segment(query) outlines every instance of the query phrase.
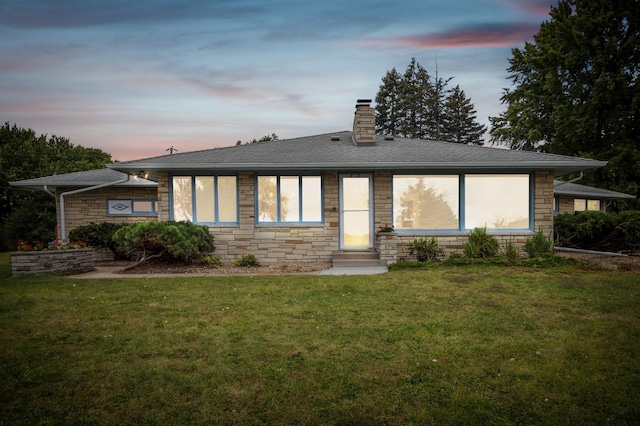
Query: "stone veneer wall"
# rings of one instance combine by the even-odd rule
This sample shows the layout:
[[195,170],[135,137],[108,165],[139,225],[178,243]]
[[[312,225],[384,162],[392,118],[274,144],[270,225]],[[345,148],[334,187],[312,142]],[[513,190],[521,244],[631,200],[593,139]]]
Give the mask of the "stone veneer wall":
[[[115,223],[132,223],[158,220],[158,216],[152,216],[148,215],[140,216],[125,216],[107,215],[107,199],[149,199],[156,200],[157,196],[157,192],[156,188],[108,187],[85,192],[69,196],[65,196],[65,221],[67,235],[75,228],[82,225],[86,225],[91,222],[98,223],[106,222]],[[58,230],[61,230],[61,221],[59,205],[59,197],[62,192],[58,191],[56,195],[57,213],[57,220]]]
[[574,197],[566,196],[561,196],[563,195],[559,196],[558,195],[558,200],[559,204],[558,205],[559,209],[558,213],[562,213],[573,212],[575,211]]
[[[253,172],[240,172],[238,176],[240,225],[224,226],[211,226],[210,231],[215,238],[216,254],[227,262],[248,253],[254,254],[262,263],[311,262],[330,262],[334,251],[339,250],[339,221],[338,172],[323,172],[324,202],[324,224],[311,226],[272,226],[255,224],[255,195],[254,188],[255,176]],[[423,233],[418,234],[394,233],[384,239],[385,249],[381,247],[381,239],[376,237],[376,249],[382,252],[381,257],[389,263],[409,257],[406,245],[417,236],[435,236],[448,253],[461,253],[468,237],[465,232],[451,234]],[[535,175],[534,230],[540,229],[547,235],[551,235],[553,227],[553,173],[548,171],[537,171]],[[392,172],[374,172],[374,232],[382,225],[392,223]],[[160,173],[158,177],[158,220],[165,221],[170,220],[168,173]],[[532,232],[495,233],[502,246],[509,240],[522,247]],[[391,249],[395,251],[394,255],[390,254]]]
[[15,252],[10,253],[12,268],[12,275],[16,277],[25,276],[36,275],[48,273],[78,273],[87,272],[95,269],[94,260],[94,253],[92,249],[70,249],[68,250],[53,250],[37,251]]

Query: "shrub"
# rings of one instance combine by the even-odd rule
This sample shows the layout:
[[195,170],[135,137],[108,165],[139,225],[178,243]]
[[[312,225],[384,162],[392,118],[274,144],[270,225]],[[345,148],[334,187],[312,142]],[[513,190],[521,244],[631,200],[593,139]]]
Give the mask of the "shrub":
[[616,228],[622,235],[623,245],[623,249],[630,250],[640,250],[640,211],[625,211],[618,214],[619,220]]
[[440,256],[444,256],[444,249],[439,246],[435,237],[428,239],[426,237],[422,237],[413,240],[412,242],[407,245],[408,250],[410,255],[415,255],[419,262],[430,261],[435,261]]
[[116,243],[113,239],[115,232],[126,225],[123,223],[119,224],[103,222],[97,224],[91,221],[88,225],[78,226],[69,233],[69,240],[74,241],[80,240],[86,242],[91,248],[108,249],[113,253],[115,259],[124,259],[128,258],[127,252],[123,246]]
[[260,266],[260,263],[256,256],[252,254],[247,254],[239,258],[235,259],[233,262],[234,266],[239,267],[256,267]]
[[533,237],[528,237],[525,243],[524,250],[528,253],[530,257],[536,257],[547,254],[553,254],[553,243],[550,238],[544,235],[542,231],[540,230],[535,233]]
[[619,213],[608,213],[597,211],[585,211],[583,212],[567,213],[556,215],[554,222],[554,233],[557,244],[561,246],[607,251],[640,250],[640,211],[626,211]]
[[504,255],[508,262],[512,263],[516,263],[520,258],[520,256],[518,248],[516,244],[512,241],[509,241],[505,243],[504,251]]
[[114,241],[124,247],[130,253],[137,250],[143,252],[140,259],[136,264],[124,269],[130,269],[151,258],[174,259],[190,262],[201,257],[205,254],[214,251],[213,238],[208,231],[208,227],[187,222],[140,222],[142,223],[131,224],[121,228],[114,234]]
[[204,257],[204,261],[208,266],[212,268],[217,269],[223,266],[223,262],[221,258],[218,256],[208,256],[208,255]]
[[464,246],[464,256],[471,258],[485,258],[498,256],[499,252],[499,243],[496,237],[487,233],[485,228],[476,228],[468,233],[468,241]]

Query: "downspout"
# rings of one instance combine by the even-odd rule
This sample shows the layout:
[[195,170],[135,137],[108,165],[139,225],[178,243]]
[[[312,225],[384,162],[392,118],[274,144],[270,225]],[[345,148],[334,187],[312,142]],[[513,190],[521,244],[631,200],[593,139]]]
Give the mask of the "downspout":
[[128,178],[112,182],[101,184],[90,187],[77,189],[72,191],[66,192],[60,194],[60,208],[61,230],[61,237],[62,243],[67,243],[65,220],[64,197],[68,195],[74,195],[79,193],[86,192],[127,182],[130,178],[130,174],[126,174]]
[[584,177],[584,173],[582,170],[579,177],[566,181],[561,182],[557,185],[560,186],[569,183],[573,183],[578,181],[582,179]]
[[51,196],[55,199],[56,197],[54,193],[53,193],[49,190],[47,185],[44,185],[43,188],[44,192],[45,192]]

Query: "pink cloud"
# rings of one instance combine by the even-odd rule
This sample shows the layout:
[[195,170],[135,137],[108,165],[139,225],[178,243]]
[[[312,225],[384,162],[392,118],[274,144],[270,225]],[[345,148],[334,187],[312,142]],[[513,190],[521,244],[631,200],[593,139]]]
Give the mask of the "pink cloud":
[[498,25],[485,26],[476,28],[469,28],[438,33],[418,35],[381,40],[371,40],[358,43],[363,45],[374,46],[408,46],[426,49],[443,48],[493,47],[512,46],[521,44],[525,41],[530,40],[539,29],[539,24],[525,23],[518,24]]

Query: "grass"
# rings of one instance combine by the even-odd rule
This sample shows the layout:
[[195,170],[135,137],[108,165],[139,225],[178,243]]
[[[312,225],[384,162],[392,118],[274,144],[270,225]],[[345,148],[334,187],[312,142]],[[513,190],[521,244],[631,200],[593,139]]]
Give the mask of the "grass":
[[0,255],[0,424],[465,424],[637,424],[640,414],[640,280],[634,272],[585,271],[566,266],[544,269],[475,265],[434,267],[422,270],[401,270],[375,276],[277,276],[87,280],[55,276],[11,279],[6,256]]

